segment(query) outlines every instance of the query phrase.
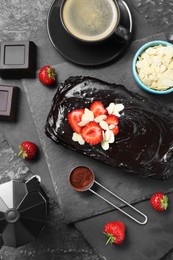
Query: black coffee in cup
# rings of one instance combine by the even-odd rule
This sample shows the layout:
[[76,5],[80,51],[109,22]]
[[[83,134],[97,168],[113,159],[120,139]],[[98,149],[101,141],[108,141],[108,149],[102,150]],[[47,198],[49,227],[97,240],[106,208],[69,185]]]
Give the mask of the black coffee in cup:
[[61,16],[62,22],[66,30],[73,36],[78,39],[82,41],[89,42],[98,42],[103,40],[110,36],[118,25],[120,16],[119,9],[115,2],[112,0],[65,0],[61,8]]

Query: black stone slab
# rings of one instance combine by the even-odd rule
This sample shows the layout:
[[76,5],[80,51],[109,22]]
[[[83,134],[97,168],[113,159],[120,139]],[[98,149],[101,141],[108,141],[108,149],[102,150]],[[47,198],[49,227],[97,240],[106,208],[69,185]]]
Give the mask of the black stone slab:
[[[143,226],[139,225],[128,219],[123,215],[119,212],[115,211],[111,212],[101,215],[90,218],[76,223],[76,226],[80,231],[88,242],[94,247],[96,251],[103,259],[112,260],[157,260],[161,259],[165,255],[173,248],[173,217],[172,219],[173,211],[173,192],[167,196],[169,196],[169,205],[167,211],[161,213],[154,210],[150,205],[149,201],[142,202],[135,205],[140,210],[145,211],[149,218],[149,220],[147,224]],[[114,246],[110,244],[106,245],[107,237],[103,233],[103,229],[104,225],[110,221],[115,221],[119,220],[124,222],[126,226],[126,236],[123,244],[119,246]],[[124,209],[128,212],[131,212],[125,207]]]
[[18,96],[19,89],[18,87],[10,86],[0,85],[0,120],[14,121],[16,120],[16,116],[18,103],[17,94]]
[[31,78],[35,77],[36,67],[36,46],[34,42],[30,41],[18,41],[12,42],[14,41],[10,42],[1,42],[1,46],[0,69],[0,74],[1,78],[6,79],[16,79],[27,78]]
[[[56,91],[56,89],[47,88],[40,84],[39,81],[23,80],[24,88],[26,92],[33,116],[36,125],[47,161],[50,172],[59,201],[60,206],[64,214],[64,221],[68,222],[72,222],[112,210],[112,207],[98,198],[88,192],[87,193],[79,194],[71,189],[68,182],[68,175],[72,168],[81,164],[89,166],[94,170],[97,180],[122,197],[131,203],[142,200],[150,196],[154,192],[158,190],[168,191],[172,191],[172,184],[173,180],[169,178],[169,182],[162,182],[149,179],[142,179],[138,177],[129,175],[116,168],[110,167],[94,160],[90,159],[83,155],[66,149],[54,143],[45,136],[44,127],[49,110],[51,106],[51,101]],[[131,70],[132,60],[137,49],[145,42],[155,39],[166,39],[162,33],[144,40],[134,42],[123,59],[118,62],[107,67],[92,69],[80,68],[67,63],[55,66],[56,71],[58,75],[59,82],[63,81],[70,76],[83,75],[87,75],[97,77],[101,79],[125,85],[127,88],[154,99],[158,99],[160,103],[171,107],[172,95],[162,97],[154,96],[145,93],[138,87],[134,81]],[[122,206],[123,205],[117,202],[117,204]]]

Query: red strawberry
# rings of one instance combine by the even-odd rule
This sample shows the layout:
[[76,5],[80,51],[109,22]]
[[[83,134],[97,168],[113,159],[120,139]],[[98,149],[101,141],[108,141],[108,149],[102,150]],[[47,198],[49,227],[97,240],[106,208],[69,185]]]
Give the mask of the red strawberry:
[[113,221],[115,222],[110,222],[105,225],[104,229],[104,233],[108,238],[108,239],[106,243],[106,244],[110,242],[110,243],[115,244],[120,244],[124,241],[125,235],[125,224],[123,222],[119,221]]
[[103,137],[102,134],[102,130],[101,128],[96,122],[92,121],[87,124],[86,124],[84,128],[82,129],[81,134],[84,140],[88,143],[92,145],[95,145],[101,142]]
[[21,143],[19,147],[20,150],[18,155],[22,157],[23,159],[30,160],[34,158],[35,158],[36,154],[38,149],[36,144],[33,143],[28,141],[25,141]]
[[118,125],[119,121],[118,117],[114,115],[108,115],[105,121],[106,121],[108,125],[112,125],[116,126],[112,129],[111,130],[113,131],[114,135],[117,135],[119,133],[119,129]]
[[94,117],[98,117],[100,115],[107,115],[108,112],[107,111],[104,106],[102,102],[98,101],[95,101],[91,104],[90,109],[93,113],[94,115]]
[[155,210],[160,211],[165,211],[167,209],[168,205],[168,199],[167,195],[163,194],[165,193],[159,192],[157,193],[156,193],[151,197],[150,202],[150,203]]
[[47,86],[50,86],[54,84],[56,80],[56,76],[55,69],[53,67],[49,66],[44,66],[40,71],[38,77],[41,83]]
[[82,116],[84,113],[84,109],[78,109],[71,111],[68,115],[68,121],[72,128],[76,133],[80,133],[82,129],[83,128],[78,125],[78,124],[81,120]]

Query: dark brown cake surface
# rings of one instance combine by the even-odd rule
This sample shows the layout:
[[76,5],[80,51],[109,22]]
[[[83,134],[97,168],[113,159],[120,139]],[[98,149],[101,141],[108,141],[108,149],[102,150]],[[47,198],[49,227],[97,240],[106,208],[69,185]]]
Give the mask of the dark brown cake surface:
[[[89,77],[70,77],[62,84],[60,84],[54,97],[51,109],[48,116],[45,128],[46,135],[56,142],[68,148],[82,153],[94,159],[96,159],[113,166],[120,167],[130,173],[135,173],[143,177],[147,177],[152,176],[159,179],[164,179],[172,175],[173,171],[173,111],[165,107],[161,106],[156,102],[148,100],[144,97],[130,91],[121,85],[112,84]],[[86,143],[83,146],[72,140],[73,131],[67,120],[67,116],[72,110],[82,108],[89,108],[91,104],[95,100],[100,100],[106,108],[112,102],[116,104],[121,103],[125,106],[119,119],[119,134],[115,137],[115,142],[111,144],[109,149],[104,151],[100,145],[90,145]]]

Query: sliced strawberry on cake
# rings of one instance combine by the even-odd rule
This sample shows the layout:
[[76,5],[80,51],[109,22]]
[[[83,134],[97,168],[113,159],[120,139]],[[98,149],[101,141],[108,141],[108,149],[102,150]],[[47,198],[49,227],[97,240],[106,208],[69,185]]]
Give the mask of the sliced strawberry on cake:
[[93,113],[95,118],[101,115],[107,115],[108,113],[107,109],[105,108],[102,102],[98,101],[95,101],[91,104],[90,109]]
[[81,122],[82,116],[84,113],[84,109],[78,109],[71,111],[68,115],[68,121],[73,130],[77,133],[81,133],[82,127],[77,124],[80,122]]
[[118,128],[119,118],[117,116],[113,115],[108,115],[105,121],[106,121],[108,125],[111,129],[113,131],[114,135],[117,135],[119,132],[119,126]]
[[102,134],[102,130],[101,128],[96,122],[92,121],[90,122],[82,129],[81,133],[82,137],[85,141],[86,142],[91,145],[95,145],[100,143],[101,142],[103,137]]

